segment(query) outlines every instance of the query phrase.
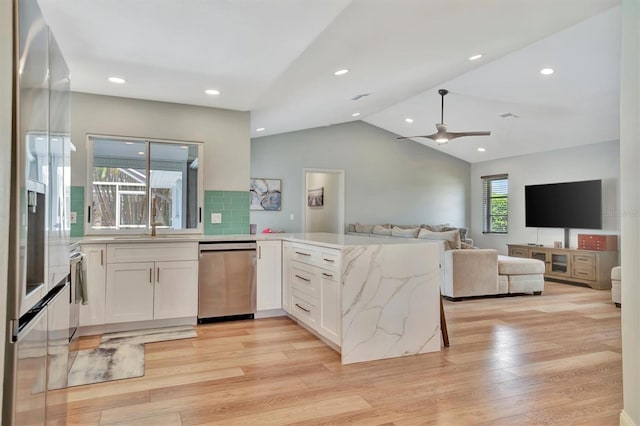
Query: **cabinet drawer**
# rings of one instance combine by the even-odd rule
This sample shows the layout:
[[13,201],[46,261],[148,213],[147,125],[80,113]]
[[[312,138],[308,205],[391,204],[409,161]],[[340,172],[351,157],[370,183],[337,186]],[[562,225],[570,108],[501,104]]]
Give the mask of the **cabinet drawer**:
[[314,297],[317,297],[319,293],[319,288],[318,284],[319,280],[318,272],[314,267],[296,262],[292,262],[290,273],[290,280],[292,288],[300,292],[308,294]]
[[305,245],[293,244],[291,252],[291,258],[297,261],[309,264],[317,264],[319,256],[319,253],[316,247]]
[[581,266],[574,265],[573,269],[572,270],[572,277],[581,279],[590,280],[595,280],[596,276],[595,275],[595,268],[583,267],[579,267]]
[[591,253],[581,253],[577,254],[573,254],[572,259],[573,264],[577,266],[578,265],[582,265],[584,270],[584,266],[585,267],[589,268],[595,265],[595,255]]
[[125,263],[155,261],[179,261],[198,260],[198,247],[197,243],[166,243],[136,243],[108,244],[107,249],[107,263]]
[[291,309],[294,316],[304,322],[313,327],[315,327],[318,322],[319,315],[317,299],[308,296],[300,293],[294,290],[292,296],[292,304]]
[[509,250],[509,256],[513,257],[517,257],[528,258],[529,256],[529,250],[526,248],[515,247],[511,247]]
[[318,262],[318,266],[319,266],[325,269],[329,269],[335,271],[340,271],[340,267],[341,253],[339,250],[329,249],[324,248],[320,250]]

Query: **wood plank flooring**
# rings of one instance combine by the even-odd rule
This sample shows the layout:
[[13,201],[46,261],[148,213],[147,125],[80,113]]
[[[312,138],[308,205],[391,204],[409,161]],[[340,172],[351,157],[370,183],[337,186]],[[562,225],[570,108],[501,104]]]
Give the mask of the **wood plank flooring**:
[[[478,299],[444,303],[451,345],[437,353],[342,366],[336,353],[290,319],[285,317],[198,326],[198,338],[194,339],[146,344],[145,377],[78,387],[69,389],[68,425],[319,425],[359,424],[364,425],[524,425],[543,424],[617,425],[622,404],[620,310],[611,303],[610,292],[548,282],[542,295]],[[97,344],[97,338],[85,338],[82,343],[85,348]]]

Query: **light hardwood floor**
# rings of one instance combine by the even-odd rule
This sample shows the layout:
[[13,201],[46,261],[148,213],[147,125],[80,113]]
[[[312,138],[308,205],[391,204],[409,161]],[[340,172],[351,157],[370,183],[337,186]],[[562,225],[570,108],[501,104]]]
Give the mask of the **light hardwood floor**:
[[[445,303],[451,346],[437,353],[342,366],[336,353],[287,317],[197,326],[198,338],[185,340],[146,344],[145,377],[73,388],[69,390],[68,425],[281,425],[285,424],[486,425],[570,424],[617,425],[622,404],[620,310],[611,303],[610,292],[548,282],[542,295],[478,299]],[[97,338],[85,338],[82,343],[86,347],[97,345]]]

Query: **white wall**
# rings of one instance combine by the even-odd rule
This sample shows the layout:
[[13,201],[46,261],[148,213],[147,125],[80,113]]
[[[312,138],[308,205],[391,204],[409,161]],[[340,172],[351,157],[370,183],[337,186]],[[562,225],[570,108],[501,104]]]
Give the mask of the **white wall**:
[[622,253],[622,341],[624,409],[619,422],[623,425],[640,425],[640,287],[638,283],[640,279],[640,104],[640,86],[639,82],[640,68],[640,6],[638,0],[622,0],[622,48],[620,116],[621,202]]
[[250,134],[249,113],[236,111],[170,103],[123,98],[80,93],[72,93],[72,141],[78,150],[72,154],[72,186],[86,186],[86,133],[195,141],[204,141],[204,190],[248,191],[250,160]]
[[[264,228],[281,229],[287,232],[298,232],[302,229],[301,216],[304,168],[331,169],[345,170],[345,222],[369,224],[384,223],[408,224],[441,223],[445,222],[460,226],[468,224],[470,208],[468,203],[470,167],[468,163],[409,140],[396,140],[397,135],[360,121],[348,123],[253,139],[251,145],[251,178],[282,178],[282,210],[278,212],[268,211],[252,211],[250,221],[257,225],[257,231],[261,232]],[[292,222],[289,218],[290,214],[295,215]]]
[[340,233],[344,230],[339,229],[339,216],[338,212],[339,204],[339,188],[340,176],[334,173],[316,172],[308,172],[306,175],[306,186],[307,190],[312,189],[324,188],[324,205],[319,207],[312,207],[306,206],[305,214],[306,226],[306,232],[323,232]]
[[[589,230],[571,229],[570,234],[570,247],[577,247],[577,233],[605,233],[620,234],[619,207],[619,143],[614,141],[578,147],[471,164],[471,207],[473,214],[471,221],[471,236],[476,246],[484,248],[494,248],[502,254],[507,254],[507,244],[534,243],[552,246],[554,241],[564,241],[564,229],[525,228],[524,195],[524,185],[603,179],[603,230]],[[501,173],[509,173],[509,233],[505,235],[482,234],[482,187],[481,176]]]
[[[10,201],[10,195],[11,149],[11,139],[12,105],[13,101],[12,92],[12,77],[13,63],[12,59],[13,27],[12,19],[13,11],[13,2],[3,1],[0,4],[0,151],[4,153],[0,158],[0,301],[0,320],[4,324],[7,316],[8,248]],[[4,361],[6,326],[1,326],[0,331],[0,356]],[[0,385],[0,412],[2,408],[3,385]],[[4,381],[4,367],[0,371],[0,384]]]

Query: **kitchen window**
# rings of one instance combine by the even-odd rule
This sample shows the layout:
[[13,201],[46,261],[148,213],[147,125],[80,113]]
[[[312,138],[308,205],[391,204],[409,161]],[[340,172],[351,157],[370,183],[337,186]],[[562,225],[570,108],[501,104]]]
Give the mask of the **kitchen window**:
[[486,176],[481,177],[483,186],[483,233],[505,234],[508,233],[508,219],[509,201],[508,196],[509,192],[508,177],[507,173],[498,175]]
[[201,210],[203,194],[203,174],[201,161],[203,148],[203,143],[89,135],[88,140],[88,182],[86,194],[88,206],[86,234],[121,233],[146,234],[154,224],[159,233],[202,233]]

